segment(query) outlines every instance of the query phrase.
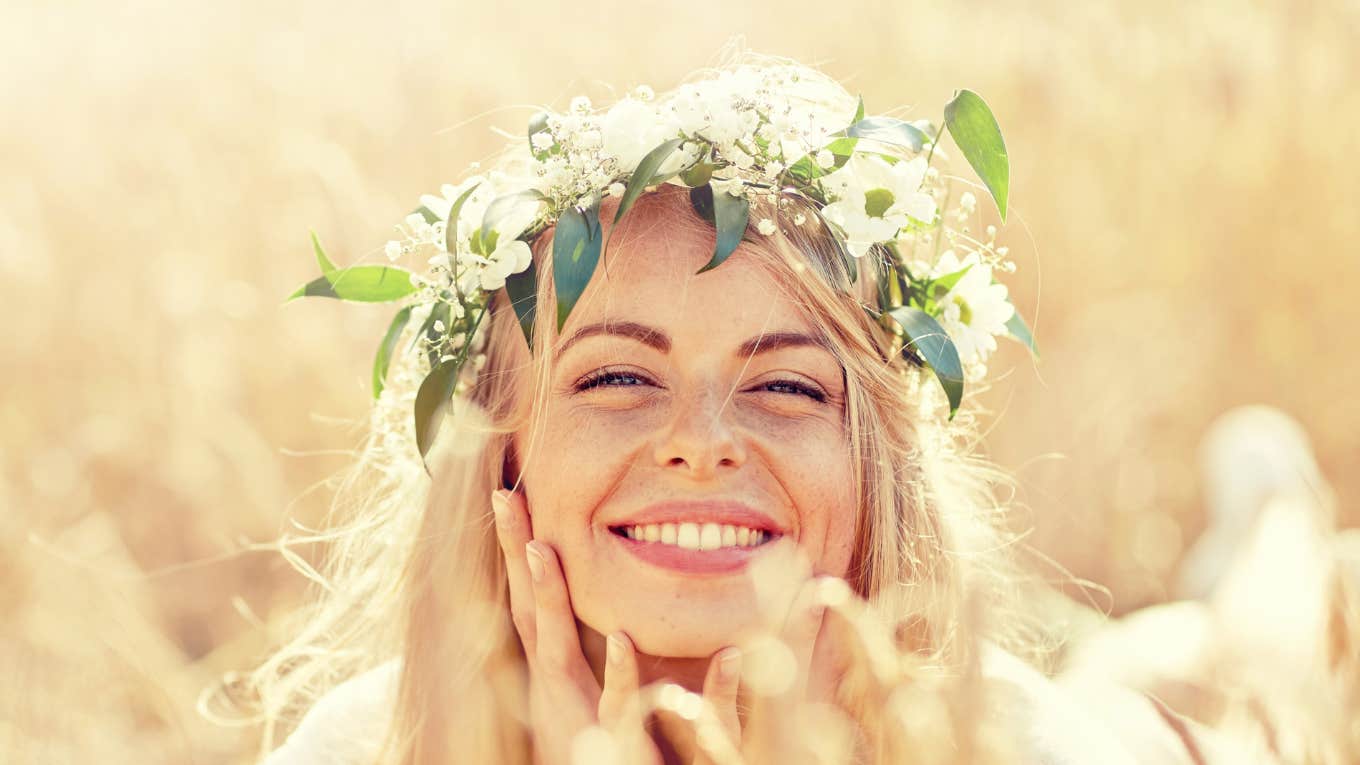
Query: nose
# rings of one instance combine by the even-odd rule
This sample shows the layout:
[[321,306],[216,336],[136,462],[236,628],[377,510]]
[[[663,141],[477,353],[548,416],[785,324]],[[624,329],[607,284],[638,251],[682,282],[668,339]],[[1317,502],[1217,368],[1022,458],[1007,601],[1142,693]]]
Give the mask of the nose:
[[728,395],[722,390],[706,389],[677,397],[674,411],[664,430],[658,436],[655,448],[655,460],[660,467],[687,471],[689,476],[698,480],[712,479],[721,466],[739,467],[746,461],[746,450],[727,418],[733,414]]

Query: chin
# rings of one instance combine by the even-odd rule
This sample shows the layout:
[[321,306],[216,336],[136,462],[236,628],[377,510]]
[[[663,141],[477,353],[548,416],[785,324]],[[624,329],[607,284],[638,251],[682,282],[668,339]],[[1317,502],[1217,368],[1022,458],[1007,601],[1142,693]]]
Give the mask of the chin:
[[760,628],[760,610],[749,584],[734,581],[732,587],[710,588],[707,593],[652,590],[623,593],[616,590],[598,615],[586,613],[577,613],[585,623],[603,635],[618,629],[626,632],[640,652],[654,656],[678,658],[707,658],[725,647],[739,643]]
[[746,624],[729,624],[722,620],[689,620],[678,624],[674,623],[641,622],[621,626],[632,638],[639,651],[647,655],[677,658],[707,658],[727,646],[739,642],[739,636],[744,634],[754,625]]

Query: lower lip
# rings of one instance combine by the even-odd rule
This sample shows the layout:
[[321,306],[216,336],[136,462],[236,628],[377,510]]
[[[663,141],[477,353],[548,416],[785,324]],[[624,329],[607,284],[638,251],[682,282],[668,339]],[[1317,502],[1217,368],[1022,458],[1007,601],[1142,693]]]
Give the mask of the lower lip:
[[662,543],[636,540],[610,532],[610,536],[623,545],[627,551],[644,561],[663,568],[690,574],[717,574],[741,571],[754,556],[758,555],[777,541],[778,536],[758,546],[750,547],[726,547],[704,551],[688,549]]

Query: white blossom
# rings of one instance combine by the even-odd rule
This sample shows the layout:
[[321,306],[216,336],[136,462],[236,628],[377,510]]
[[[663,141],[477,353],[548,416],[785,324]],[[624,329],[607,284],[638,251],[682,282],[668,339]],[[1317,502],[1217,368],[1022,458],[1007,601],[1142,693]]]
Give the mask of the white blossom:
[[982,365],[997,347],[995,336],[1007,333],[1006,323],[1014,313],[1014,306],[1009,302],[1007,286],[993,282],[992,267],[982,262],[976,252],[969,253],[961,261],[952,249],[942,253],[931,272],[931,278],[939,278],[967,267],[968,271],[939,301],[942,311],[938,319],[958,349],[963,365]]
[[758,230],[762,235],[769,236],[775,233],[776,229],[775,223],[771,220],[767,218],[762,218],[757,225]]
[[618,170],[623,173],[631,173],[646,154],[667,139],[675,137],[672,129],[660,119],[655,109],[647,103],[629,98],[620,101],[608,110],[601,122],[602,145],[604,153],[617,158]]
[[824,177],[823,182],[834,201],[823,209],[823,216],[844,231],[847,246],[853,256],[861,258],[874,244],[891,240],[912,219],[924,222],[933,221],[936,208],[933,198],[920,190],[926,167],[924,157],[890,164],[880,156],[855,153],[839,170]]

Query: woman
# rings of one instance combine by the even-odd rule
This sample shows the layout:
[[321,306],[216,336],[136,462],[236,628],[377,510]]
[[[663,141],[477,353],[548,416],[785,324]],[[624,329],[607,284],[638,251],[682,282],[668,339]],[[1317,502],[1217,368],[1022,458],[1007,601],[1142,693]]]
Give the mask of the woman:
[[[814,203],[797,194],[752,195],[734,231],[718,177],[731,185],[775,163],[767,140],[753,159],[733,140],[647,153],[666,134],[618,130],[632,104],[603,116],[603,136],[582,139],[637,174],[671,174],[670,182],[611,183],[591,206],[563,207],[557,221],[535,231],[534,214],[496,209],[480,183],[505,191],[521,178],[551,207],[560,179],[537,183],[532,169],[558,154],[575,163],[563,123],[591,112],[576,102],[568,115],[531,127],[527,150],[509,149],[491,174],[426,199],[427,220],[408,221],[408,239],[388,247],[397,258],[432,242],[457,304],[432,308],[414,334],[397,321],[385,349],[417,348],[379,369],[374,432],[342,496],[323,596],[294,639],[254,675],[269,733],[320,689],[354,677],[322,698],[268,762],[482,762],[901,761],[1135,761],[1116,736],[1059,694],[1013,654],[1035,654],[991,491],[999,474],[968,454],[970,415],[950,416],[957,403],[941,348],[953,353],[973,382],[1011,313],[990,277],[996,248],[968,237],[930,263],[945,217],[972,211],[938,210],[923,168],[944,155],[920,144],[874,166],[909,186],[856,188],[860,154],[810,153],[820,165],[807,187],[830,191]],[[810,115],[863,113],[835,81],[791,62],[749,56],[706,81],[731,93],[793,93]],[[705,105],[714,93],[692,83],[664,96],[645,95],[670,120],[692,107],[706,139],[725,125]],[[952,342],[932,347],[900,309],[922,284]],[[574,290],[565,271],[603,239],[603,257]],[[326,281],[313,293],[342,298],[345,282],[317,247]],[[1143,701],[1153,741],[1174,749],[1180,742]],[[580,234],[574,258],[563,260],[562,240]],[[479,265],[471,279],[456,273],[459,262]],[[404,426],[415,398],[416,433]]]

